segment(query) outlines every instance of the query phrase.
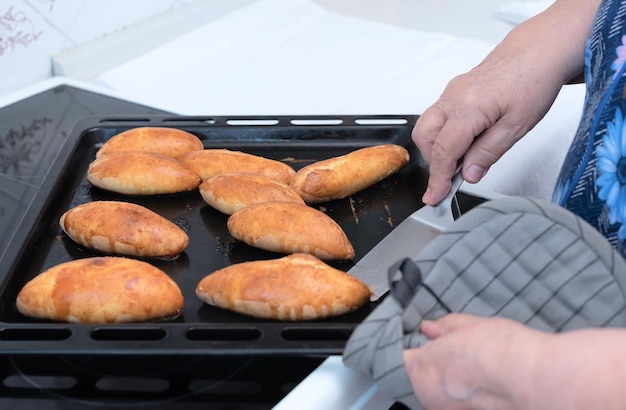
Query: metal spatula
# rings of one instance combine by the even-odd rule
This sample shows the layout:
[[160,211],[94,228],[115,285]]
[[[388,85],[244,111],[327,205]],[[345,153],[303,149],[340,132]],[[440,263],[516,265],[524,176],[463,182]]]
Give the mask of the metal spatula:
[[454,221],[451,205],[462,182],[461,166],[459,166],[453,178],[450,190],[445,198],[435,207],[425,206],[416,211],[401,223],[351,268],[348,272],[368,284],[373,292],[371,299],[373,301],[377,300],[389,290],[387,270],[392,265],[401,259],[415,257],[425,246]]

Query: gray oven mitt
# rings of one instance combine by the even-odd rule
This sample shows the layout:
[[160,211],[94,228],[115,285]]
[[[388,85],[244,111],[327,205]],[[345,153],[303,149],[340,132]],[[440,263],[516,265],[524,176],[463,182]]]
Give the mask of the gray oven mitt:
[[422,346],[428,339],[417,330],[422,319],[436,319],[449,312],[463,312],[477,315],[506,317],[543,331],[558,332],[585,327],[626,326],[625,293],[626,285],[626,263],[601,234],[583,220],[563,208],[547,202],[512,197],[486,202],[462,216],[416,256],[399,262],[389,270],[391,291],[388,296],[355,330],[348,341],[343,354],[344,365],[372,376],[379,388],[394,399],[414,409],[422,408],[412,389],[402,358],[403,349]]

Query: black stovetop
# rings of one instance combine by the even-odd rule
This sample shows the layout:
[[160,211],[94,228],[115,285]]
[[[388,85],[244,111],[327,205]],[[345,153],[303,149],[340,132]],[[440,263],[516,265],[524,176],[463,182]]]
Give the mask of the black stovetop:
[[130,408],[147,410],[194,409],[221,409],[263,410],[272,408],[294,387],[316,368],[323,359],[307,357],[192,357],[188,356],[130,357],[89,357],[77,356],[31,358],[21,357],[1,357],[0,362],[0,409],[31,410],[65,409],[70,410],[97,409],[121,409]]
[[[67,356],[29,358],[28,356],[9,357],[0,353],[0,409],[81,409],[85,408],[234,409],[269,409],[323,361],[324,357],[211,357],[77,357],[68,352]],[[11,244],[11,239],[26,211],[41,185],[47,172],[76,121],[86,116],[167,114],[162,111],[67,85],[60,85],[0,109],[0,257]]]
[[60,85],[0,109],[0,255],[4,252],[23,215],[40,187],[47,172],[76,121],[86,116],[103,115],[164,114],[163,111],[129,102],[70,86]]

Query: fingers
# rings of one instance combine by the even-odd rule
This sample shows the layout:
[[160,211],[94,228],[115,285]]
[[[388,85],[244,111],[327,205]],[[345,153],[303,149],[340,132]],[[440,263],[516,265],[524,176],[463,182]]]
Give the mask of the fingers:
[[473,325],[485,320],[484,318],[472,315],[460,313],[453,313],[446,315],[436,321],[424,320],[420,326],[420,331],[426,335],[429,339],[435,339],[463,327]]
[[433,144],[434,144],[447,121],[447,116],[444,110],[436,102],[434,105],[425,110],[419,118],[412,131],[412,138],[419,150],[422,156],[427,163],[431,163],[431,153]]
[[463,178],[469,182],[475,183],[481,180],[490,167],[516,142],[535,121],[535,107],[526,103],[525,90],[515,92],[507,90],[507,81],[494,76],[493,67],[487,64],[479,67],[450,81],[440,98],[420,116],[412,132],[412,137],[422,156],[430,167],[430,175],[427,189],[422,199],[427,205],[436,205],[449,191],[451,179],[456,169],[459,159],[463,157]]
[[467,147],[457,143],[454,127],[454,121],[449,121],[444,107],[439,104],[435,104],[425,111],[416,123],[412,133],[412,138],[426,162],[430,164],[430,176],[427,189],[422,199],[423,202],[429,205],[435,205],[444,197],[450,188],[450,181],[456,169],[457,161],[464,153]]
[[443,125],[437,124],[445,118],[443,114],[439,114],[439,118],[425,117],[424,123],[420,124],[421,118],[416,125],[412,135],[424,158],[430,165],[430,175],[427,189],[422,199],[427,205],[436,205],[448,192],[450,184],[460,158],[463,158],[463,178],[470,183],[475,183],[481,180],[492,165],[507,152],[524,133],[519,125],[507,124],[507,119],[500,119],[490,126],[486,121],[482,124],[478,123],[472,126],[466,121],[461,121],[456,118],[447,119]]
[[[435,105],[425,112],[415,125],[412,135],[414,140],[426,162],[430,165],[428,186],[422,198],[423,202],[428,205],[436,205],[449,191],[452,178],[456,170],[459,159],[465,156],[474,140],[474,133],[467,123],[454,118],[448,118],[441,107]],[[476,133],[482,131],[481,127]]]
[[437,138],[431,146],[430,157],[430,175],[427,189],[422,199],[425,204],[432,205],[436,205],[449,191],[451,184],[451,180],[458,166],[459,159],[463,157],[467,151],[473,138],[458,138],[468,131],[458,130],[455,120],[449,120],[441,130]]
[[403,350],[403,359],[406,371],[414,391],[424,408],[441,409],[463,409],[470,408],[468,400],[471,400],[475,387],[479,382],[478,375],[473,364],[472,341],[466,346],[467,337],[462,332],[454,333],[453,331],[469,325],[480,318],[465,314],[456,314],[452,313],[445,316],[435,321],[424,321],[420,329],[433,339],[446,334],[450,335],[437,340],[431,340],[419,348]]
[[518,120],[510,123],[511,117],[503,117],[476,137],[474,141],[467,151],[464,158],[464,166],[463,173],[465,180],[471,183],[479,182],[493,164],[501,158],[523,135],[526,132]]
[[475,149],[476,138],[497,121],[499,117],[497,106],[488,100],[483,100],[480,95],[470,88],[473,82],[465,80],[465,76],[461,76],[451,81],[439,100],[432,106],[425,110],[418,120],[412,132],[412,137],[421,154],[430,167],[430,175],[427,189],[423,196],[422,201],[429,205],[435,205],[449,192],[451,180],[455,172],[460,158],[464,157],[464,161],[471,161],[463,165],[464,178],[468,178],[467,171],[478,172],[478,180],[491,164],[478,168],[472,162],[477,155],[467,157],[468,153]]

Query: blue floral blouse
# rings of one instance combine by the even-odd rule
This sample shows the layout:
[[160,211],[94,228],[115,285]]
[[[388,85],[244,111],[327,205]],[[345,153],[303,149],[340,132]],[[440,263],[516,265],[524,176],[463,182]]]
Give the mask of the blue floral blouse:
[[585,72],[586,94],[583,112],[578,129],[560,172],[553,195],[553,201],[577,214],[603,233],[615,248],[626,258],[626,63],[626,0],[603,0],[599,7],[586,48],[585,57]]

